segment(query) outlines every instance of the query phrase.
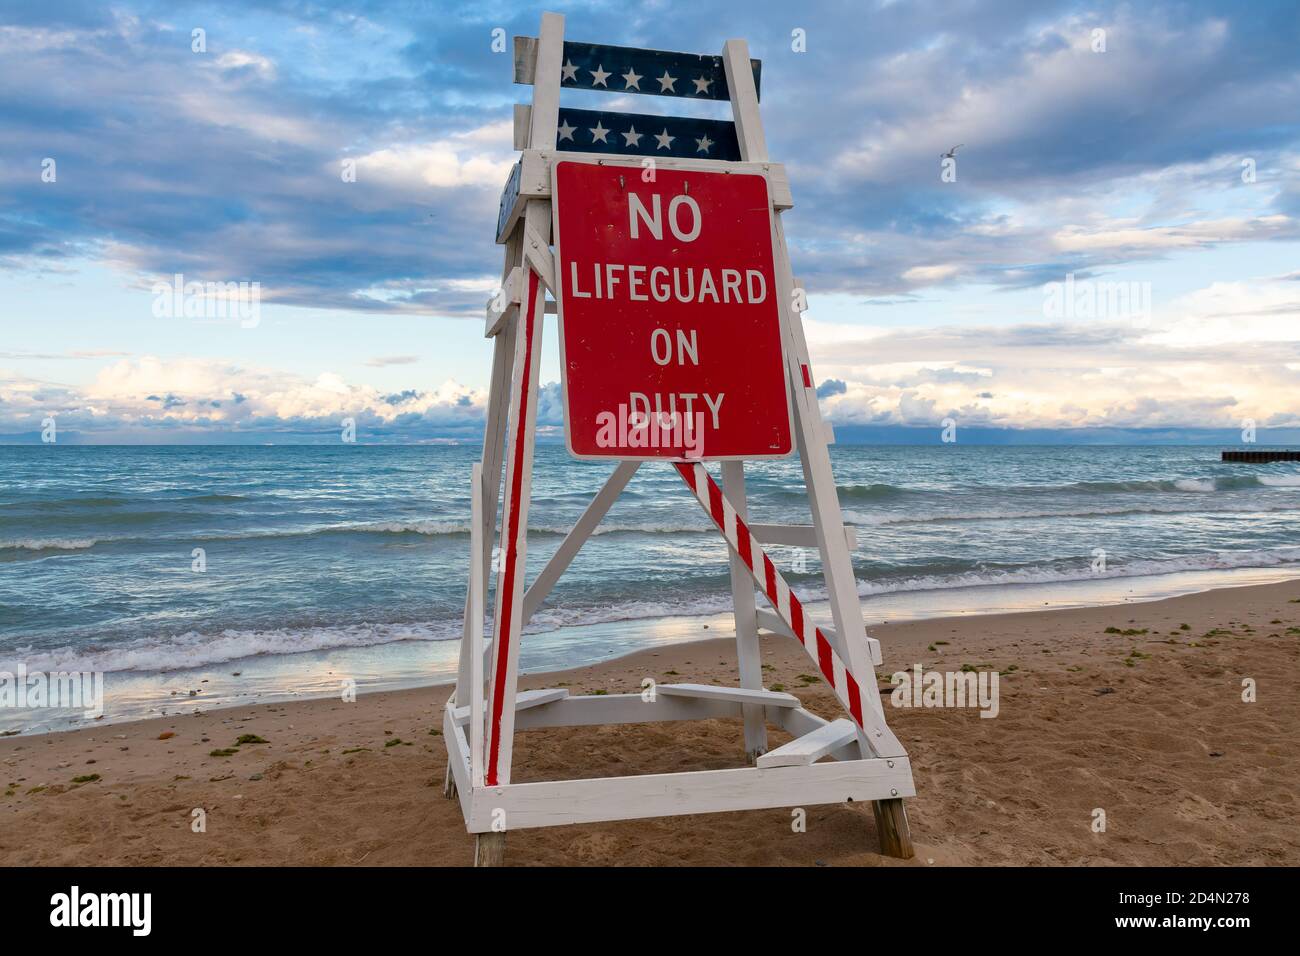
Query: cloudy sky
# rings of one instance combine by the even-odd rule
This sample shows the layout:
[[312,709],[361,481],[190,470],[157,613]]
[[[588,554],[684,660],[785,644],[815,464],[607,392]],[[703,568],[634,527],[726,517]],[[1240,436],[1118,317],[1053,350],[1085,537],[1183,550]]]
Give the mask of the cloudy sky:
[[[808,336],[825,409],[845,437],[936,440],[944,417],[994,436],[1168,440],[1227,436],[1253,418],[1266,438],[1300,438],[1300,7],[1287,3],[779,3],[680,2],[559,4],[570,39],[715,53],[729,36],[745,37],[763,64],[763,104],[770,151],[790,172],[797,208],[784,215],[796,272],[809,290]],[[511,84],[510,54],[493,51],[493,30],[535,36],[541,7],[515,3],[3,1],[0,20],[0,441],[38,442],[43,418],[56,418],[61,442],[336,441],[342,418],[355,417],[360,441],[431,441],[474,437],[480,426],[492,348],[482,337],[484,305],[501,270],[493,235],[498,197],[511,163],[510,107],[528,92]],[[258,318],[166,315],[153,286],[181,272],[186,280],[261,283]],[[544,364],[544,422],[560,422],[553,327]],[[958,144],[955,181],[943,181],[940,155]],[[619,108],[573,90],[565,103]]]

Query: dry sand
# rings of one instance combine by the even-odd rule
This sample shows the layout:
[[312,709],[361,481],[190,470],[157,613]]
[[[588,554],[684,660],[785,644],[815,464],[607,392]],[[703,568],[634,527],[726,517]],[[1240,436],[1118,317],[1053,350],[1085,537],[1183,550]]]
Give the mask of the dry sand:
[[[852,804],[808,808],[807,833],[793,833],[788,809],[753,811],[513,832],[508,840],[507,862],[518,864],[710,865],[1181,864],[1300,864],[1297,795],[1300,791],[1300,580],[1275,585],[1219,590],[1147,604],[914,622],[873,628],[886,650],[880,677],[922,661],[928,669],[988,664],[1002,672],[1000,716],[981,720],[976,710],[886,709],[891,725],[912,756],[918,796],[907,803],[918,856],[907,864],[879,857],[870,807]],[[455,803],[441,796],[446,757],[439,729],[446,687],[361,695],[355,703],[322,700],[255,706],[0,741],[0,864],[164,864],[467,865],[474,850]],[[547,730],[520,734],[515,757],[516,781],[742,766],[742,732],[738,719],[707,722]],[[733,642],[700,640],[569,672],[524,677],[524,688],[564,685],[576,692],[639,690],[641,679],[735,684]],[[823,685],[799,678],[813,669],[793,640],[764,640],[766,686],[782,685],[824,716],[838,716],[836,701]],[[266,738],[227,757],[209,756],[243,733]],[[1242,680],[1257,681],[1258,702],[1242,702]],[[1106,833],[1091,831],[1094,807],[1107,813]],[[190,829],[194,807],[206,812],[206,833]],[[1106,628],[1146,632],[1107,635]]]

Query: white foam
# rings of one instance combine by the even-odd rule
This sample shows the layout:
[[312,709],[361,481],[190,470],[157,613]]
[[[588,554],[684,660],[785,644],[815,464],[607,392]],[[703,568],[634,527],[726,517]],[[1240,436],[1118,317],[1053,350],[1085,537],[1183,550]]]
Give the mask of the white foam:
[[[12,660],[0,661],[0,670],[13,671],[20,660],[31,671],[157,672],[195,668],[264,655],[281,655],[349,647],[367,647],[403,641],[442,641],[460,639],[462,627],[459,619],[408,624],[366,624],[259,630],[227,630],[216,633],[188,632],[177,636],[144,638],[113,646],[68,647],[49,650],[14,648]],[[880,581],[858,581],[861,596],[964,588],[1056,583],[1204,571],[1300,565],[1300,546],[1255,551],[1210,553],[1170,559],[1132,561],[1094,573],[1087,565],[1069,568],[1032,568],[925,575]],[[600,607],[546,607],[539,609],[526,628],[528,633],[622,621],[712,615],[730,610],[731,596],[720,592],[663,601],[624,601]],[[805,581],[795,586],[805,603],[826,600],[824,587]]]
[[1105,571],[1092,571],[1091,566],[1070,568],[1029,568],[988,571],[976,571],[947,575],[930,575],[879,582],[859,582],[858,593],[864,596],[875,594],[957,588],[1051,583],[1158,575],[1191,571],[1205,571],[1270,567],[1300,563],[1300,546],[1243,552],[1219,552],[1168,559],[1149,559],[1108,566]]
[[1021,509],[977,511],[920,516],[913,514],[879,514],[846,509],[844,514],[846,522],[860,526],[884,526],[904,524],[949,523],[972,521],[1019,521],[1041,519],[1112,517],[1118,516],[1152,514],[1191,514],[1202,515],[1229,514],[1258,514],[1297,511],[1297,504],[1279,504],[1271,505],[1247,499],[1232,501],[1217,497],[1212,504],[1202,499],[1185,499],[1183,504],[1173,500],[1167,504],[1147,504],[1140,507],[1121,505],[1073,510],[1041,510],[1033,511]]
[[82,550],[91,548],[101,540],[93,538],[77,539],[63,538],[49,539],[27,539],[0,541],[0,550],[30,550],[34,551],[51,550]]
[[115,646],[66,647],[47,651],[28,648],[15,648],[13,660],[0,661],[0,669],[12,672],[20,661],[30,671],[91,671],[106,672],[132,671],[155,672],[193,668],[264,655],[281,655],[346,647],[365,647],[408,640],[446,640],[458,637],[462,628],[459,621],[413,624],[368,624],[263,630],[227,630],[217,633],[188,632],[177,636],[139,639]]

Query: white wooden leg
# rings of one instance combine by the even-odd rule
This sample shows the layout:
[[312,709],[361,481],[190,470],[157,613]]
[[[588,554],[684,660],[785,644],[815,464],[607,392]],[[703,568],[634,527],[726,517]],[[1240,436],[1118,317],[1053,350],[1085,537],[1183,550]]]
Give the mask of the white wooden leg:
[[[757,631],[755,594],[751,574],[739,556],[732,552],[730,558],[730,571],[733,599],[740,687],[757,690],[762,688],[761,654]],[[743,708],[746,756],[752,762],[767,751],[767,740],[763,706],[747,703]],[[743,461],[725,461],[722,465],[723,489],[742,520],[748,520]]]
[[[509,782],[514,732],[514,707],[518,678],[518,648],[521,625],[529,507],[544,304],[544,293],[539,277],[529,270],[520,306],[514,372],[512,380],[505,502],[503,507],[501,568],[498,580],[488,714],[485,781],[488,786]],[[549,203],[533,202],[525,216],[528,225],[535,219],[549,223]]]

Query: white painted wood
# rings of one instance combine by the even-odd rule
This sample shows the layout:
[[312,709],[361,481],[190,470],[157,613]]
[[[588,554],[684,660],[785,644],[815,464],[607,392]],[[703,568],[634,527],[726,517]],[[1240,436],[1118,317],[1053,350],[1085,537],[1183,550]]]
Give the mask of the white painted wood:
[[489,578],[492,552],[496,542],[497,518],[499,514],[510,390],[516,338],[517,324],[513,323],[493,339],[494,347],[492,377],[484,429],[482,520],[484,547],[482,564],[485,583]]
[[[792,302],[793,276],[780,217],[774,215],[773,238],[778,301],[788,305],[782,309],[798,451],[803,468],[834,624],[833,645],[864,691],[875,685],[856,580],[843,530],[844,525],[814,388],[804,386],[804,369],[811,369],[800,317],[788,304]],[[887,725],[877,693],[862,693],[864,732],[860,741],[881,757],[905,757],[905,750]]]
[[[551,266],[550,271],[553,280],[554,274],[554,261],[550,251],[550,246],[552,235],[552,203],[548,200],[535,200],[528,205],[523,218],[523,228],[521,232],[521,255],[524,255],[524,265],[530,264],[526,253],[531,244],[525,244],[524,237],[530,235],[538,241],[534,252],[543,252],[550,257]],[[548,261],[545,258],[537,260],[544,264]],[[546,276],[542,275],[544,282]],[[521,282],[521,292],[523,287]]]
[[857,727],[850,719],[840,718],[773,750],[758,758],[756,766],[762,769],[787,766],[806,766],[857,740]]
[[541,572],[526,591],[523,602],[523,623],[528,622],[616,500],[641,464],[638,460],[620,463],[600,490],[575,523]]
[[[792,630],[778,614],[766,609],[759,609],[756,614],[758,628],[792,638],[796,637]],[[877,639],[866,636],[868,655],[874,665],[879,665],[883,663],[881,645]],[[832,628],[822,627],[821,631],[833,645],[838,646],[838,637]]]
[[638,693],[574,696],[554,702],[545,707],[521,711],[516,725],[518,730],[558,727],[687,721],[740,717],[742,705],[734,701],[657,694],[650,697]]
[[[818,548],[816,529],[811,525],[749,524],[751,534],[762,544],[776,544],[801,547]],[[857,546],[857,535],[855,526],[844,526],[845,539],[850,551],[855,550]]]
[[[462,636],[459,651],[457,679],[449,701],[461,706],[468,698],[471,684],[471,656],[474,652],[471,638],[475,617],[475,608],[481,610],[481,605],[475,605],[475,584],[482,581],[482,564],[476,560],[476,547],[482,547],[482,531],[481,522],[476,520],[481,501],[482,469],[481,461],[471,464],[470,494],[471,508],[470,534],[471,550],[470,570],[468,577]],[[479,613],[477,619],[481,633],[483,615]]]
[[[762,691],[761,649],[758,642],[754,585],[749,570],[734,550],[730,555],[729,566],[733,603],[740,687]],[[751,760],[767,750],[767,737],[763,706],[756,704],[745,704],[743,708],[745,751]],[[739,519],[747,522],[748,514],[743,461],[734,460],[721,463],[724,492],[734,505]]]
[[513,80],[514,84],[533,85],[536,67],[538,39],[534,37],[515,36],[513,44]]
[[[826,726],[831,722],[803,708],[772,711],[774,723],[794,736],[804,736]],[[857,739],[856,739],[828,753],[831,759],[844,761],[863,759],[864,754]],[[869,751],[864,757],[871,758]]]
[[[849,558],[857,537],[843,526],[826,447],[835,437],[821,417],[813,390],[803,388],[802,369],[810,367],[799,314],[781,309],[794,411],[793,422],[813,513],[813,525],[795,529],[752,525],[755,540],[820,548],[836,630],[822,629],[862,685],[867,736],[843,733],[848,720],[830,722],[802,708],[795,697],[748,686],[729,688],[687,684],[659,685],[648,700],[639,694],[568,696],[564,689],[517,693],[518,632],[527,616],[516,612],[511,631],[490,642],[470,628],[477,587],[471,570],[458,690],[443,714],[450,769],[470,832],[489,832],[494,809],[506,809],[509,828],[739,809],[914,796],[909,760],[888,728],[867,660],[879,662],[879,643],[866,636]],[[514,729],[749,716],[757,715],[801,738],[764,756],[757,768],[509,785]],[[552,166],[557,159],[575,159],[639,169],[642,158],[554,152],[564,17],[545,13],[539,40],[515,38],[515,78],[533,85],[533,103],[515,109],[516,146],[527,145],[521,156],[519,198],[507,216],[503,286],[522,283],[531,268],[554,290],[554,257],[550,254]],[[487,318],[486,332],[494,341],[494,364],[482,465],[473,478],[480,515],[472,515],[472,567],[481,569],[478,584],[485,591],[505,464],[507,490],[512,482],[514,421],[522,402],[529,426],[524,436],[515,607],[533,612],[554,582],[521,594],[536,412],[537,370],[530,370],[528,394],[520,395],[520,308]],[[785,167],[769,161],[745,42],[729,40],[723,51],[743,163],[706,160],[658,160],[659,167],[764,174],[775,210],[793,206]],[[469,653],[476,639],[492,661],[499,648],[511,665],[502,686],[491,690],[513,704],[502,709],[500,784],[487,788],[473,770],[475,718],[472,661],[480,662],[477,685],[481,690],[484,655]],[[778,296],[788,304],[794,283],[782,223],[774,216],[773,235]],[[572,551],[553,569],[556,580],[609,507],[595,500],[589,528],[571,531]],[[534,356],[539,361],[543,317],[557,308],[540,290],[533,302]],[[751,629],[783,621],[771,612],[755,610]],[[743,686],[753,682],[743,647],[739,645]],[[739,640],[746,614],[743,597],[737,600]],[[724,497],[745,504],[733,481]],[[883,758],[859,759],[873,751]]]
[[[518,332],[512,376],[506,470],[506,492],[502,523],[502,558],[493,623],[494,639],[487,721],[486,775],[489,783],[509,783],[514,733],[514,702],[517,691],[519,647],[527,549],[527,533],[536,422],[536,406],[541,360],[544,313],[540,283],[534,296],[530,282],[521,298],[520,321],[514,324]],[[514,549],[516,572],[510,588],[504,586],[510,550]],[[512,604],[508,630],[503,630],[503,608],[506,601]],[[497,698],[505,703],[500,709],[499,727],[493,728]],[[532,310],[533,332],[529,336],[524,319]],[[519,495],[516,501],[511,492],[516,483],[516,468],[521,472],[518,476]],[[517,525],[517,536],[511,541],[507,536],[510,525]],[[533,223],[533,208],[526,211],[526,228]],[[549,220],[549,208],[539,212]],[[493,780],[493,758],[498,776]]]
[[[546,289],[554,294],[558,294],[556,284],[556,275],[554,258],[550,250],[548,241],[537,230],[531,221],[525,221],[523,247],[525,259],[541,279]],[[535,206],[547,205],[548,209],[550,204],[534,201]]]
[[824,440],[827,445],[831,445],[835,444],[835,435],[833,426],[831,422],[823,420]]
[[491,297],[486,304],[486,326],[485,337],[490,338],[496,335],[504,323],[513,319],[517,314],[517,306],[519,302],[523,280],[523,271],[518,265],[509,269],[501,285],[500,293]]
[[509,830],[603,821],[768,808],[866,801],[915,796],[908,760],[901,758],[830,762],[801,767],[745,768],[517,784],[486,788],[475,792],[467,827],[471,833],[491,830],[494,808],[503,809]]
[[[515,710],[518,712],[566,699],[569,695],[567,688],[551,688],[549,689],[537,689],[519,692],[515,699]],[[459,723],[464,723],[472,718],[470,706],[461,706],[455,707],[454,718]]]
[[[531,149],[522,151],[519,189],[503,225],[503,235],[510,236],[530,199],[551,199],[553,190],[552,169],[555,162],[570,160],[631,169],[640,176],[642,157]],[[773,209],[778,211],[794,207],[787,171],[781,163],[731,163],[712,160],[681,158],[658,158],[655,165],[659,169],[693,171],[727,172],[733,174],[761,175],[767,179],[770,199]]]
[[450,703],[444,710],[443,733],[448,755],[448,770],[454,780],[462,814],[468,824],[473,812],[473,797],[476,791],[472,785],[469,752],[469,746],[462,728],[453,719]]
[[[469,703],[466,708],[470,724],[468,738],[470,753],[470,778],[474,787],[482,787],[484,779],[484,638],[483,631],[486,595],[486,575],[484,569],[483,497],[482,466],[477,462],[472,468],[471,510],[470,637],[467,649],[469,661]],[[458,688],[457,701],[462,701]]]
[[[521,171],[518,195],[504,226],[506,236],[530,199],[552,199],[552,168],[555,162],[569,160],[630,169],[640,174],[643,157],[548,150],[528,149],[520,153]],[[733,163],[702,159],[665,157],[656,159],[656,169],[688,171],[721,172],[764,176],[768,183],[770,199],[775,211],[794,207],[788,174],[784,165],[776,162]]]
[[[809,494],[838,640],[836,650],[863,689],[875,683],[867,680],[866,638],[858,597],[827,449],[827,436],[812,388],[803,387],[803,369],[810,369],[798,314],[791,308],[782,308],[787,338],[787,361],[790,365],[795,430]],[[766,143],[749,61],[747,42],[731,39],[724,45],[723,58],[742,161],[766,161]],[[875,694],[863,694],[868,699],[862,715],[867,728],[861,740],[883,754],[903,753],[901,745],[885,724],[883,711]],[[779,302],[791,303],[794,279],[779,217],[774,217],[773,232],[776,279],[780,291]],[[798,342],[788,329],[798,326]]]
[[753,76],[747,41],[740,39],[730,39],[725,42],[722,55],[725,75],[729,89],[734,123],[742,161],[766,161],[768,157],[765,138]]
[[794,696],[786,693],[768,690],[686,683],[657,685],[657,693],[663,695],[725,700],[746,704],[758,704],[779,707],[800,707],[800,701]]
[[534,149],[554,149],[556,144],[565,20],[561,14],[545,12],[542,17],[536,52],[535,68],[532,79],[533,87],[533,97],[529,146]]
[[513,115],[513,145],[515,150],[523,150],[528,148],[531,134],[531,123],[532,107],[528,104],[515,104]]

